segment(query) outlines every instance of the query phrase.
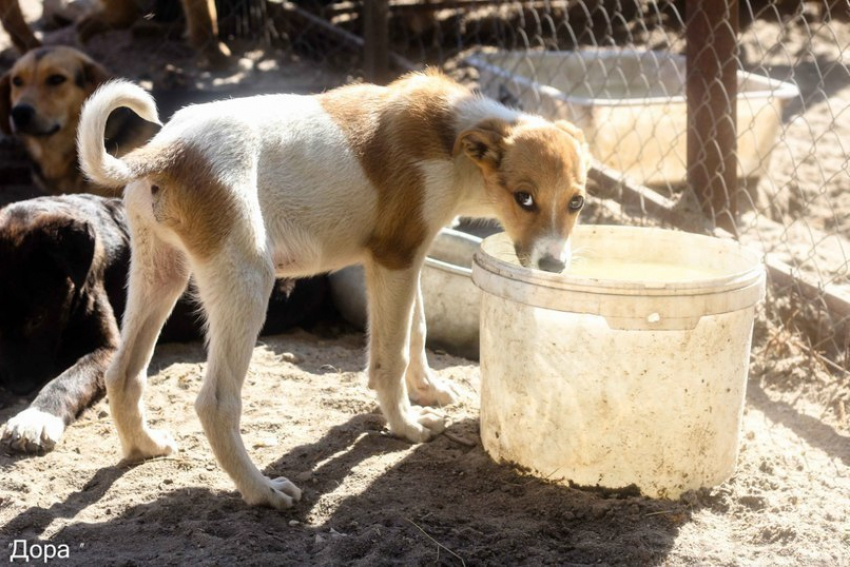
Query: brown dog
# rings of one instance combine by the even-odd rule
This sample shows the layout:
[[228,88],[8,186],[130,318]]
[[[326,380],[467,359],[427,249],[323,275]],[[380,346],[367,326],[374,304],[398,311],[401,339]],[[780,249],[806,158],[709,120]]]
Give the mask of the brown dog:
[[[180,0],[186,19],[189,42],[204,58],[203,62],[216,67],[225,65],[231,52],[226,45],[218,40],[218,24],[215,0]],[[99,0],[100,8],[79,21],[77,27],[80,40],[84,43],[93,36],[111,29],[122,29],[130,27],[141,15],[140,7],[135,0]]]
[[0,78],[0,131],[20,139],[34,163],[34,178],[41,189],[48,193],[55,194],[87,192],[108,195],[115,193],[85,181],[79,170],[75,143],[78,121],[83,102],[101,83],[112,76],[109,72],[82,52],[69,47],[42,47],[28,52],[17,61],[9,72]]

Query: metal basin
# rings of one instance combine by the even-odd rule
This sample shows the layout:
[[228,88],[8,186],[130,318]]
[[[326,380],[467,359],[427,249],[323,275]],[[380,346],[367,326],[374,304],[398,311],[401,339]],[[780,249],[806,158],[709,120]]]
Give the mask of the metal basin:
[[[637,182],[648,185],[677,185],[686,182],[687,147],[687,105],[685,95],[685,57],[662,52],[626,49],[599,49],[586,51],[531,52],[501,52],[482,54],[468,58],[467,62],[479,70],[481,87],[484,93],[506,104],[553,119],[567,119],[583,129],[592,155],[607,166],[623,172]],[[784,105],[800,93],[795,85],[744,71],[738,71],[737,117],[739,178],[759,178],[766,172],[779,129]]]
[[[427,345],[455,355],[477,360],[479,351],[479,316],[481,292],[473,283],[471,277],[472,259],[481,242],[481,238],[451,229],[443,229],[434,242],[426,258],[421,277],[427,325]],[[330,275],[331,296],[341,315],[348,321],[359,328],[365,329],[367,317],[367,304],[362,266],[351,266]]]

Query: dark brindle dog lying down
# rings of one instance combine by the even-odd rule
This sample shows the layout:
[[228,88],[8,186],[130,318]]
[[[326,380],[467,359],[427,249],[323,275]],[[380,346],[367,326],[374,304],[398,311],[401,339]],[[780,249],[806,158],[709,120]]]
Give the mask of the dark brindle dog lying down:
[[[23,396],[42,388],[28,408],[8,421],[2,436],[3,443],[18,451],[34,452],[52,449],[68,425],[104,392],[103,374],[119,344],[118,322],[124,310],[130,255],[128,231],[122,201],[87,194],[38,198],[7,205],[0,213],[0,385],[15,394]],[[316,316],[326,292],[324,279],[299,280],[296,284],[281,279],[273,292],[264,329],[266,333],[280,332]],[[192,305],[184,295],[159,340],[188,340],[201,336]]]

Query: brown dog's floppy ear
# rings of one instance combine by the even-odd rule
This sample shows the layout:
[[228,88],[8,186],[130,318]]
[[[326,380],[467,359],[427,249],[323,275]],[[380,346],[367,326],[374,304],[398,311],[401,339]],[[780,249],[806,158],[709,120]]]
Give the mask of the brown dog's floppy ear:
[[507,131],[507,124],[499,120],[486,120],[469,129],[464,131],[458,136],[452,154],[457,155],[462,151],[485,172],[489,172],[497,170],[501,161],[504,150],[504,144]]
[[7,135],[11,135],[12,134],[10,122],[11,102],[11,77],[10,73],[5,73],[0,79],[0,131]]
[[82,74],[77,79],[78,85],[85,90],[92,92],[102,83],[115,77],[104,67],[92,60],[83,60]]
[[74,284],[75,290],[80,291],[85,284],[94,263],[97,241],[94,229],[87,221],[59,217],[53,225],[53,230],[46,230],[45,237],[55,242],[47,248],[55,257],[57,263]]

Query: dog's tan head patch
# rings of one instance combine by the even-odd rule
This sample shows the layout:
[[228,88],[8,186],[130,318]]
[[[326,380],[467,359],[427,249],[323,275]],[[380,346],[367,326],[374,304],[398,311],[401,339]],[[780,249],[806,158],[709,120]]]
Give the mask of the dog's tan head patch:
[[322,106],[346,135],[369,180],[379,193],[378,206],[374,230],[366,245],[376,262],[391,269],[403,269],[409,267],[428,235],[426,224],[422,216],[424,192],[424,179],[418,164],[430,159],[450,159],[455,141],[454,116],[445,100],[448,94],[465,90],[444,76],[433,73],[408,75],[385,88],[368,85],[354,85],[319,96]]
[[524,118],[513,124],[498,120],[486,120],[459,135],[456,151],[462,151],[480,168],[488,195],[506,231],[513,241],[519,258],[524,265],[560,271],[557,266],[568,261],[565,257],[568,253],[567,243],[585,199],[589,158],[583,136],[576,127],[564,120],[553,123],[534,118]]

